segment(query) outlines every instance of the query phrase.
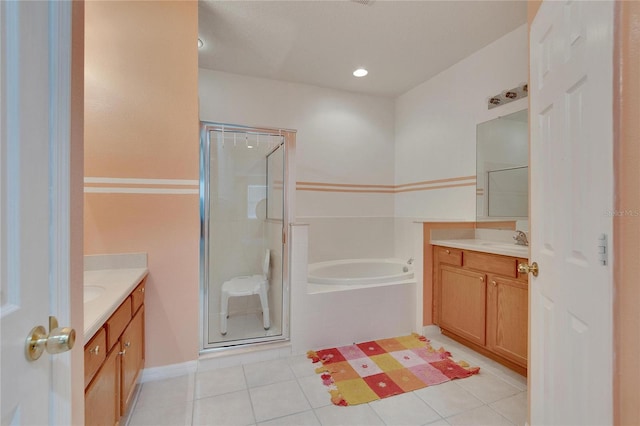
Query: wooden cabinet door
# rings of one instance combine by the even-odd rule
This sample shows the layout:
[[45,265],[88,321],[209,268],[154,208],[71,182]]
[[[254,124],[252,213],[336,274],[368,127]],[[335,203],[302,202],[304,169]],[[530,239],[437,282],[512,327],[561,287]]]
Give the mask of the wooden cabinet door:
[[487,315],[487,347],[493,351],[525,367],[527,366],[528,324],[528,285],[525,281],[504,278],[492,275],[488,275]]
[[120,338],[121,362],[121,412],[124,414],[129,403],[134,390],[138,375],[142,368],[144,361],[144,304],[138,311],[129,324]]
[[117,424],[119,420],[120,416],[119,379],[118,348],[116,347],[110,353],[92,382],[85,391],[85,425],[89,426],[96,425],[104,426]]
[[486,285],[486,278],[485,274],[444,265],[439,266],[440,281],[440,326],[474,343],[481,345],[485,344]]

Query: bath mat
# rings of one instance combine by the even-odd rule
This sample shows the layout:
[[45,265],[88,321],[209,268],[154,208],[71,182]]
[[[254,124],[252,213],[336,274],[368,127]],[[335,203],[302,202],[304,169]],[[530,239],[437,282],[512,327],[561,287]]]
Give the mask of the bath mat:
[[478,373],[480,367],[471,367],[464,361],[455,362],[444,348],[434,349],[426,337],[415,334],[405,336],[383,339],[316,351],[309,351],[306,356],[314,362],[323,364],[315,370],[320,375],[323,382],[329,389],[332,403],[339,406],[357,405],[457,379],[465,378]]

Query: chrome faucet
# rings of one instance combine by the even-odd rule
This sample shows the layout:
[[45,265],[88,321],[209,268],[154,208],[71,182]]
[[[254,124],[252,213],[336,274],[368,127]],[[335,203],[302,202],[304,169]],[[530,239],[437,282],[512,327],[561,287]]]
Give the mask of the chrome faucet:
[[513,239],[515,240],[517,245],[519,245],[528,246],[529,244],[526,233],[522,231],[518,230],[517,229],[514,235],[513,234]]
[[414,258],[412,257],[408,259],[407,264],[410,265],[414,262]]

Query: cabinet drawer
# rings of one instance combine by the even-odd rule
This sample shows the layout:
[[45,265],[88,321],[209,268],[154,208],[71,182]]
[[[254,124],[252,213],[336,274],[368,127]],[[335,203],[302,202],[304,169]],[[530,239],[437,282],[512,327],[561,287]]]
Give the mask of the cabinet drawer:
[[515,278],[517,273],[516,268],[516,259],[511,257],[497,255],[485,253],[473,252],[465,252],[463,259],[464,266],[473,269],[490,272],[491,273]]
[[107,320],[106,324],[108,347],[110,349],[117,343],[120,336],[131,319],[132,314],[131,309],[131,297],[128,296],[112,316]]
[[85,371],[84,383],[85,389],[91,381],[103,362],[106,358],[107,351],[106,338],[106,333],[104,328],[100,328],[91,340],[85,345],[84,352],[84,361]]
[[132,302],[132,312],[134,315],[143,303],[144,303],[145,287],[146,280],[143,280],[136,288],[131,294]]
[[442,247],[436,246],[435,250],[439,262],[452,265],[458,266],[462,266],[462,250],[451,248]]

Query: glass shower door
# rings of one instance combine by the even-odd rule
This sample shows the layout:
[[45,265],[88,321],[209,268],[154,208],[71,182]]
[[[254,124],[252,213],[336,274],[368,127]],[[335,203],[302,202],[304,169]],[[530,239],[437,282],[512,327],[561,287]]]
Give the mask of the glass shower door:
[[287,325],[283,323],[285,301],[289,299],[286,293],[283,242],[283,227],[285,223],[285,145],[283,136],[255,129],[202,123],[202,190],[201,204],[203,220],[202,262],[203,312],[203,349],[224,347],[286,338]]

